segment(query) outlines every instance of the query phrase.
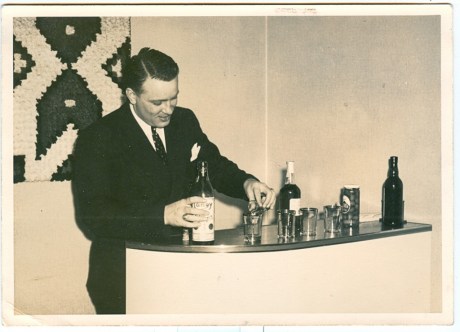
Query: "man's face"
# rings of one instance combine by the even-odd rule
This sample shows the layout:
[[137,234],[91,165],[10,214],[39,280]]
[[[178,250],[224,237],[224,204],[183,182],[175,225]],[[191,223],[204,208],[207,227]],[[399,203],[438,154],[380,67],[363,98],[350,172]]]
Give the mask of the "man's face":
[[149,125],[158,128],[166,127],[170,122],[171,116],[177,103],[178,89],[178,79],[177,77],[168,82],[150,78],[145,81],[142,86],[142,91],[138,94],[128,87],[127,92],[127,96],[131,104],[133,104],[136,114]]

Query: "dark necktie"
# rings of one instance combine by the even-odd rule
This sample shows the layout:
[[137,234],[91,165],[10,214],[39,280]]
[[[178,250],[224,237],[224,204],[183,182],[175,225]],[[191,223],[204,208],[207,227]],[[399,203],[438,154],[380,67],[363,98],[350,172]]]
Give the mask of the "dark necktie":
[[151,126],[152,134],[152,135],[156,151],[156,152],[163,162],[164,165],[167,165],[167,157],[165,149],[163,143],[161,139],[156,131],[156,128],[152,127]]

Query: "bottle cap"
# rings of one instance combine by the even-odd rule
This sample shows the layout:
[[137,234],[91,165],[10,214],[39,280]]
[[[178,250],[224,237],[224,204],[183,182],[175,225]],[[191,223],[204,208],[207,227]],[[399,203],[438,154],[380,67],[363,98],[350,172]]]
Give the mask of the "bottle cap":
[[290,173],[294,173],[294,161],[288,161],[286,162],[287,164],[287,171],[288,175]]
[[398,157],[396,156],[391,156],[389,160],[389,165],[392,166],[397,166],[398,162]]
[[359,189],[360,187],[359,185],[351,184],[348,184],[344,185],[344,188],[347,189]]
[[200,169],[203,167],[206,167],[207,169],[208,163],[207,165],[207,161],[203,160],[199,160],[196,165],[197,165],[197,168]]

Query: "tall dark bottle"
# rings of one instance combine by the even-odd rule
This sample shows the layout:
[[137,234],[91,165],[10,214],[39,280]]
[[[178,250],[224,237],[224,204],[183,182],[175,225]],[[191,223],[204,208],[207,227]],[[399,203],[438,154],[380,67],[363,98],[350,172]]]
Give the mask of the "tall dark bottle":
[[384,226],[395,227],[401,227],[404,223],[404,212],[403,189],[403,183],[399,177],[398,164],[398,157],[392,156],[389,160],[389,166],[387,178],[384,183],[382,189],[382,222]]
[[207,202],[201,203],[194,203],[193,206],[195,208],[207,210],[209,214],[207,221],[201,223],[200,227],[192,229],[192,242],[196,244],[212,244],[214,241],[214,236],[215,228],[214,230],[215,200],[213,190],[208,174],[208,165],[206,161],[199,161],[197,164],[197,177],[190,190],[190,196],[199,196],[205,198]]
[[282,210],[287,209],[296,211],[295,221],[295,225],[296,229],[295,231],[296,235],[300,235],[301,231],[301,224],[300,220],[301,218],[300,211],[300,207],[301,191],[295,183],[294,176],[294,161],[288,161],[284,186],[281,188],[279,198],[279,209]]

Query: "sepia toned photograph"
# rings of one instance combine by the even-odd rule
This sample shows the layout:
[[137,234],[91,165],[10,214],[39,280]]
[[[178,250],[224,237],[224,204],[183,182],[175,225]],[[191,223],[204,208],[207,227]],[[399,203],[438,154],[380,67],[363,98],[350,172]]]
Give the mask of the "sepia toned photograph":
[[191,326],[196,325],[258,326],[267,325],[451,325],[454,319],[453,298],[453,78],[452,9],[449,4],[377,5],[183,5],[70,6],[4,5],[2,9],[2,319],[6,326],[93,325]]

